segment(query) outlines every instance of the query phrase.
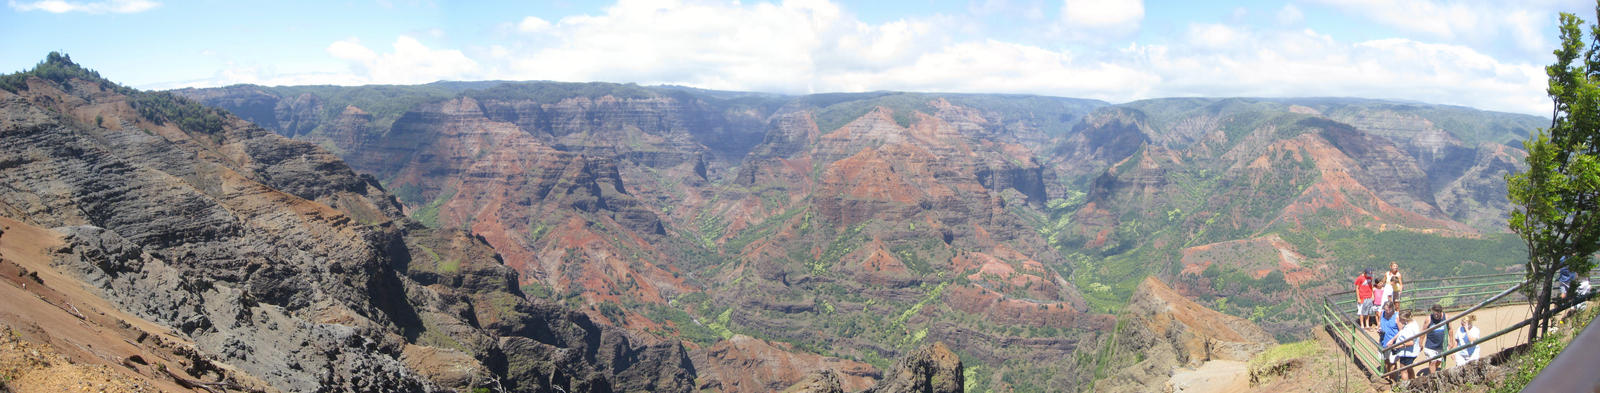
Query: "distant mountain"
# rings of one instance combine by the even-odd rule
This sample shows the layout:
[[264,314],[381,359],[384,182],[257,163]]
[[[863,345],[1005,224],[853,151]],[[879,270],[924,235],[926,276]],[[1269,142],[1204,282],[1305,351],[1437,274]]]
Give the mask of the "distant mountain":
[[[1096,359],[1138,284],[1155,275],[1197,301],[1261,324],[1278,337],[1295,337],[1310,323],[1303,300],[1282,295],[1337,289],[1354,270],[1398,260],[1417,276],[1488,271],[1515,264],[1522,252],[1504,229],[1504,174],[1516,170],[1522,153],[1514,142],[1547,119],[1445,106],[1344,98],[1267,99],[1213,98],[1156,99],[1122,104],[1039,96],[874,92],[792,96],[599,83],[495,82],[412,86],[292,87],[236,86],[175,92],[233,113],[287,136],[322,145],[396,194],[407,215],[433,228],[462,228],[484,239],[520,274],[523,293],[577,307],[593,319],[653,339],[684,339],[706,389],[761,392],[800,381],[800,372],[755,376],[727,362],[751,350],[845,358],[887,370],[891,360],[933,341],[945,342],[966,364],[966,387],[1036,392],[1091,382]],[[840,371],[819,381],[858,376]]]

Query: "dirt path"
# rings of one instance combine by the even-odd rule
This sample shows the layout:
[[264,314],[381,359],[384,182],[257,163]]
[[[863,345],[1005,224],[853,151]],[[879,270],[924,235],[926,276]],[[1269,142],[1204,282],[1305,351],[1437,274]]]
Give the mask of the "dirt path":
[[1242,392],[1250,389],[1250,381],[1247,362],[1220,360],[1212,360],[1204,363],[1201,367],[1194,369],[1181,369],[1175,370],[1167,386],[1167,391],[1178,393],[1209,393]]

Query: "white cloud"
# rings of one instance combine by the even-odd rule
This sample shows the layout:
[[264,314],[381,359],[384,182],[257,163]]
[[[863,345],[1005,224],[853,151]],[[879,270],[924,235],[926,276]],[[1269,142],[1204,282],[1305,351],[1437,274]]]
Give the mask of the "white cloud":
[[180,83],[184,86],[254,83],[401,84],[478,79],[594,81],[685,85],[704,88],[796,94],[884,90],[1033,94],[1101,99],[1114,102],[1169,96],[1344,96],[1403,99],[1538,114],[1548,111],[1542,67],[1523,61],[1507,61],[1467,45],[1408,39],[1345,41],[1308,29],[1196,23],[1178,31],[1184,38],[1149,44],[1127,43],[1054,47],[997,39],[968,39],[950,26],[961,24],[945,16],[866,23],[826,0],[790,0],[782,3],[624,0],[596,14],[568,16],[552,22],[536,18],[511,19],[502,31],[510,41],[487,43],[464,52],[450,48],[432,48],[409,36],[399,36],[387,51],[352,38],[331,43],[324,52],[347,65],[346,72],[275,73],[271,68],[231,65],[211,79]]
[[1241,39],[1241,34],[1234,29],[1226,25],[1220,24],[1194,24],[1190,26],[1188,36],[1192,44],[1202,47],[1209,48],[1225,48],[1236,43],[1234,41]]
[[528,16],[521,21],[517,26],[517,29],[522,32],[529,33],[540,33],[552,27],[549,21],[533,16]]
[[461,79],[475,76],[480,67],[477,62],[467,57],[460,50],[432,49],[410,36],[399,36],[394,43],[392,52],[380,53],[368,48],[355,39],[334,42],[326,48],[326,52],[336,58],[347,61],[354,75],[365,83],[388,84],[413,84],[434,82],[440,80]]
[[1392,1],[1388,0],[1311,0],[1370,20],[1402,32],[1418,34],[1419,38],[1434,39],[1482,47],[1495,45],[1527,55],[1544,55],[1554,48],[1546,35],[1553,36],[1557,11],[1569,11],[1588,18],[1594,3],[1571,0],[1525,0],[1521,1],[1475,0],[1442,1],[1432,0]]
[[61,0],[18,1],[10,0],[7,5],[13,9],[24,12],[37,10],[52,13],[82,12],[94,14],[109,13],[135,13],[149,10],[160,6],[159,2],[144,0],[113,0],[94,2],[77,2]]
[[[904,19],[874,24],[864,23],[830,1],[792,0],[779,4],[624,0],[596,15],[569,16],[556,21],[524,17],[517,29],[539,31],[538,37],[519,36],[520,42],[488,46],[476,52],[486,64],[482,79],[636,82],[643,84],[678,84],[705,88],[790,93],[887,90],[1020,93],[1105,99],[1114,102],[1165,96],[1347,96],[1408,99],[1530,113],[1543,112],[1543,73],[1539,66],[1501,61],[1466,46],[1433,44],[1413,40],[1346,42],[1309,30],[1258,30],[1225,24],[1191,24],[1183,41],[1160,44],[1121,44],[1125,49],[1055,48],[998,40],[970,40],[951,32],[952,21],[938,18]],[[1078,22],[1098,20],[1101,26],[1137,25],[1143,6],[1133,3],[1119,11],[1085,12]],[[367,67],[382,63],[364,60],[379,56],[355,42],[328,49]],[[1290,5],[1277,13],[1280,20],[1291,21],[1297,9]],[[991,2],[973,5],[976,12],[1010,4]],[[1079,3],[1080,10],[1118,7]]]
[[1144,8],[1142,0],[1065,0],[1062,10],[1062,19],[1071,27],[1082,27],[1094,29],[1117,28],[1130,25],[1136,26],[1144,18]]
[[1286,4],[1277,14],[1277,20],[1279,24],[1286,25],[1291,25],[1299,23],[1304,20],[1304,15],[1302,11],[1293,4]]
[[1232,30],[1234,44],[1226,47],[1211,46],[1204,39],[1192,46],[1136,46],[1130,50],[1131,61],[1161,76],[1160,85],[1150,90],[1155,96],[1343,96],[1402,99],[1535,114],[1547,111],[1549,105],[1544,93],[1545,77],[1541,67],[1533,64],[1503,62],[1466,46],[1420,42],[1408,39],[1387,39],[1350,43],[1341,42],[1312,30],[1263,32]]

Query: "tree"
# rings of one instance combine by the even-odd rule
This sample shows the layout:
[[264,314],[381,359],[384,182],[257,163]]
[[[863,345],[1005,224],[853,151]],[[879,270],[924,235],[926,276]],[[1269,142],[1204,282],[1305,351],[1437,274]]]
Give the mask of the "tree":
[[[1561,13],[1560,18],[1561,47],[1553,52],[1557,61],[1546,68],[1549,95],[1554,102],[1551,128],[1533,131],[1525,143],[1527,171],[1507,176],[1508,195],[1513,205],[1509,225],[1528,245],[1527,279],[1535,285],[1527,289],[1535,300],[1535,316],[1542,316],[1529,331],[1530,343],[1548,330],[1550,319],[1551,277],[1562,267],[1582,272],[1591,270],[1596,262],[1590,257],[1600,250],[1600,26],[1589,25],[1590,41],[1585,45],[1582,30],[1583,20],[1570,13]],[[1600,0],[1595,11],[1600,17]]]

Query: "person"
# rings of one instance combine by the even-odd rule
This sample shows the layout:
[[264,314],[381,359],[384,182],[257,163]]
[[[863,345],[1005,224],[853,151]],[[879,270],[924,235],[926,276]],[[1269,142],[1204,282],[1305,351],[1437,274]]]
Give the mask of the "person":
[[[1420,353],[1422,331],[1413,320],[1410,309],[1399,312],[1398,324],[1403,326],[1391,340],[1390,346],[1397,343],[1403,344],[1394,349],[1391,355],[1393,367],[1406,367],[1414,363]],[[1408,369],[1400,374],[1403,380],[1412,379],[1415,375],[1415,369]]]
[[1357,315],[1358,325],[1362,328],[1370,328],[1375,322],[1372,318],[1375,311],[1373,299],[1373,281],[1371,275],[1370,269],[1366,269],[1356,277],[1355,281],[1356,293],[1358,298],[1357,307]]
[[[1384,304],[1395,303],[1397,299],[1396,282],[1392,280],[1389,280],[1383,283],[1383,290],[1377,294],[1378,299]],[[1399,305],[1395,304],[1397,310]]]
[[1403,288],[1403,275],[1400,271],[1397,262],[1391,262],[1390,270],[1386,272],[1385,279],[1392,287],[1391,292],[1391,300],[1395,300],[1399,299]]
[[[1432,359],[1450,347],[1448,345],[1450,329],[1448,324],[1439,325],[1448,319],[1446,316],[1441,305],[1435,304],[1431,308],[1427,326],[1434,327],[1426,333],[1426,342],[1423,347],[1422,356],[1425,358]],[[1430,372],[1436,371],[1442,369],[1443,363],[1443,358],[1433,361],[1430,365]]]
[[[1455,332],[1455,341],[1457,347],[1467,346],[1481,337],[1479,329],[1475,325],[1477,315],[1468,315],[1462,319],[1462,324],[1458,326]],[[1476,345],[1472,345],[1455,353],[1455,363],[1457,367],[1465,365],[1478,359],[1481,354]]]
[[[1385,303],[1380,318],[1379,340],[1380,348],[1385,348],[1392,344],[1393,339],[1399,331],[1398,318],[1394,303]],[[1385,362],[1385,371],[1392,370],[1394,365],[1392,356],[1384,356]]]
[[1576,274],[1566,267],[1564,266],[1558,270],[1556,277],[1557,283],[1554,288],[1557,290],[1556,297],[1563,299],[1567,298],[1567,294],[1569,291],[1569,286],[1576,277]]
[[[1388,293],[1388,287],[1384,281],[1380,280],[1375,280],[1375,293],[1372,302],[1375,310],[1386,311],[1390,302],[1387,301]],[[1384,318],[1387,316],[1376,316],[1379,318]],[[1381,319],[1379,325],[1381,325]]]

